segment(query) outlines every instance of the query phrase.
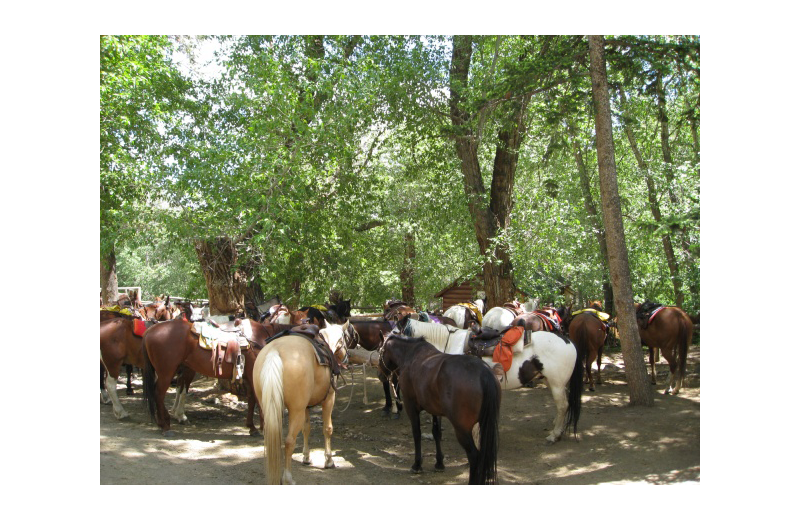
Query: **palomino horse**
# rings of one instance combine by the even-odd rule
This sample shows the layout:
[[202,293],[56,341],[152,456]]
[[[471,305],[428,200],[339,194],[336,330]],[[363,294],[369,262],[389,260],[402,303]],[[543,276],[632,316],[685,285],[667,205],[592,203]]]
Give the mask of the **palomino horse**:
[[[553,429],[545,440],[551,444],[559,440],[566,429],[571,428],[577,435],[577,425],[580,413],[583,388],[582,370],[585,357],[585,351],[571,342],[563,335],[549,332],[538,331],[530,334],[530,343],[524,344],[524,335],[512,348],[513,355],[510,368],[505,373],[501,388],[509,390],[521,387],[532,381],[541,374],[550,390],[556,405],[556,413]],[[401,334],[412,337],[423,337],[441,352],[452,354],[463,354],[469,342],[471,331],[409,319]],[[495,365],[492,356],[486,356],[481,358],[490,368]]]
[[[319,364],[312,341],[300,335],[288,334],[273,339],[261,350],[255,362],[254,371],[255,392],[262,412],[264,427],[264,449],[267,484],[294,484],[291,469],[292,456],[299,431],[303,430],[303,464],[310,464],[310,407],[322,404],[323,431],[325,440],[325,469],[335,467],[331,452],[332,414],[336,391],[333,381],[332,366]],[[342,325],[328,323],[325,329],[320,329],[317,337],[322,339],[332,356],[329,363],[345,361],[347,352]],[[283,409],[288,409],[288,434],[283,438]],[[283,472],[280,471],[283,457]]]
[[592,307],[573,313],[569,326],[569,337],[578,347],[586,352],[585,370],[590,392],[595,390],[591,367],[596,358],[597,370],[597,383],[601,385],[601,364],[602,352],[606,337],[608,328]]
[[[170,418],[164,405],[164,400],[171,380],[181,365],[185,366],[184,379],[190,382],[197,371],[205,376],[231,380],[234,376],[234,367],[237,361],[232,354],[237,350],[238,344],[237,339],[229,339],[224,359],[216,349],[205,349],[200,346],[200,337],[193,327],[193,323],[181,319],[154,324],[143,337],[144,366],[143,377],[145,399],[151,416],[156,420],[164,436],[170,437],[174,435],[170,430]],[[243,378],[247,391],[248,410],[246,423],[250,430],[250,435],[257,435],[258,431],[253,423],[253,414],[256,400],[253,393],[252,370],[257,354],[255,350],[264,344],[268,336],[266,329],[257,322],[247,319],[243,324],[251,330],[249,340],[251,348],[241,348],[245,360]],[[172,414],[180,422],[187,421],[183,412],[183,402],[188,389],[188,384],[179,388]]]
[[456,326],[462,329],[468,329],[473,322],[477,322],[480,326],[482,324],[483,314],[485,310],[485,299],[479,299],[474,301],[454,305],[450,307],[444,312],[443,316],[451,318],[456,322]]
[[[637,322],[642,344],[650,347],[650,362],[652,378],[652,384],[656,384],[654,349],[658,349],[668,362],[671,375],[669,385],[665,391],[665,395],[677,395],[682,385],[685,375],[688,352],[688,348],[692,341],[693,333],[693,324],[690,318],[681,308],[668,306],[656,309],[647,316],[640,317],[637,312]],[[640,304],[636,304],[636,310],[640,310]]]
[[[441,416],[447,417],[452,425],[458,442],[466,452],[469,463],[469,484],[496,483],[496,464],[499,440],[498,421],[501,397],[500,386],[490,369],[478,359],[470,356],[451,356],[440,353],[434,346],[421,338],[406,338],[399,336],[390,336],[381,348],[381,363],[389,372],[398,372],[399,384],[405,400],[407,413],[410,418],[415,447],[414,463],[411,469],[414,473],[422,472],[420,413],[423,409],[433,415],[433,435],[436,446],[436,470],[443,471],[444,467],[441,446]],[[473,429],[478,426],[479,441],[477,445],[473,437]]]

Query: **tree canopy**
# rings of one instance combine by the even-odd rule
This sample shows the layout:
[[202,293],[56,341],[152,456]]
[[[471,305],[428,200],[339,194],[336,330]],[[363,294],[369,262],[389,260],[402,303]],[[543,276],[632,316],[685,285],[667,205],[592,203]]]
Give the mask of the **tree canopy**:
[[[300,306],[322,302],[335,290],[359,307],[374,307],[402,293],[410,272],[417,306],[433,306],[433,295],[457,279],[475,276],[487,261],[487,251],[478,246],[471,203],[490,205],[496,161],[506,153],[515,161],[508,197],[508,222],[500,222],[490,241],[507,251],[506,265],[516,287],[544,301],[556,301],[567,284],[583,298],[601,299],[608,272],[601,246],[602,223],[587,38],[578,36],[476,36],[469,39],[470,67],[453,91],[453,36],[356,36],[143,37],[111,36],[101,38],[101,257],[115,247],[120,284],[143,286],[146,295],[170,294],[199,298],[209,296],[197,247],[224,239],[235,251],[230,266],[245,284]],[[679,292],[688,313],[699,311],[699,120],[699,36],[606,36],[605,41],[619,189],[635,299],[675,303]],[[468,135],[475,146],[479,185],[467,190],[458,141]],[[201,59],[199,48],[216,47],[220,75],[209,78],[182,64]],[[522,130],[517,141],[507,139],[514,127]],[[459,93],[457,111],[453,111],[453,92]]]

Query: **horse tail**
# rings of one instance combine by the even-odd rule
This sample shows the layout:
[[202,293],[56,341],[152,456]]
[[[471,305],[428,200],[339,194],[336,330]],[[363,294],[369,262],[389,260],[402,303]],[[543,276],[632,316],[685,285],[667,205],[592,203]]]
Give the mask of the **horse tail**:
[[480,380],[483,393],[483,397],[478,421],[480,433],[479,450],[475,474],[476,484],[496,483],[496,470],[499,441],[499,414],[501,397],[499,383],[489,368],[484,364],[480,373]]
[[691,321],[685,313],[682,310],[679,315],[678,352],[677,351],[678,363],[678,373],[679,381],[683,382],[686,370],[689,344],[691,341],[691,337],[693,330],[693,325]]
[[283,383],[283,365],[282,360],[277,350],[271,350],[267,355],[261,372],[258,376],[261,380],[261,394],[260,399],[264,422],[264,446],[265,466],[267,478],[267,484],[281,484],[281,469],[283,453],[283,410],[284,406]]
[[142,374],[143,382],[143,396],[145,405],[152,420],[156,420],[156,376],[155,369],[149,357],[146,346],[147,342],[146,336],[141,342],[142,356],[144,363]]
[[574,368],[568,384],[567,393],[568,406],[566,416],[566,422],[565,427],[567,431],[572,427],[573,434],[577,435],[577,426],[580,414],[582,394],[584,386],[583,379],[584,361],[587,356],[586,338],[574,343],[576,350],[576,358]]

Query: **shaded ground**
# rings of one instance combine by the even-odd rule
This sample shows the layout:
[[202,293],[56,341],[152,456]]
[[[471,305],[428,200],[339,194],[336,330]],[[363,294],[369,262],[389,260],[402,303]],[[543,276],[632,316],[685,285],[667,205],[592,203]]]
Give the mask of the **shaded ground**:
[[[548,447],[544,440],[554,420],[554,402],[545,385],[503,392],[500,418],[499,483],[504,484],[588,484],[640,482],[658,484],[700,481],[700,372],[699,345],[691,346],[685,386],[678,397],[663,395],[669,371],[664,359],[658,366],[659,382],[653,408],[629,407],[621,353],[604,356],[603,382],[594,393],[585,390],[577,440],[571,435]],[[142,403],[140,378],[134,381],[135,396],[125,396],[123,383],[118,386],[122,401],[131,418],[117,422],[110,405],[100,405],[100,484],[264,484],[263,438],[249,436],[245,424],[246,405],[231,394],[218,393],[214,381],[202,377],[194,382],[186,403],[190,425],[172,424],[177,437],[164,439],[154,423],[150,422]],[[414,450],[409,421],[404,413],[396,420],[380,416],[384,395],[373,369],[366,370],[367,405],[363,404],[363,378],[358,372],[355,385],[339,390],[334,418],[333,446],[336,469],[323,470],[323,440],[319,408],[312,409],[311,466],[301,465],[302,433],[295,448],[293,474],[297,484],[466,484],[469,475],[466,456],[453,435],[449,421],[443,421],[443,448],[446,468],[444,472],[433,472],[435,448],[433,440],[423,440],[423,474],[410,474]],[[430,433],[430,417],[423,421],[423,433]],[[171,388],[167,401],[170,407],[175,393]]]

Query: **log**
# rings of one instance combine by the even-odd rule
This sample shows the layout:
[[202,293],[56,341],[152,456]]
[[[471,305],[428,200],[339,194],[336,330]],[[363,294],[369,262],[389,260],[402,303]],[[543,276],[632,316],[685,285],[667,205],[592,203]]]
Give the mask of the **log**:
[[377,368],[379,365],[379,353],[376,351],[369,351],[360,347],[352,349],[348,349],[348,358],[350,363],[355,364],[362,364]]

